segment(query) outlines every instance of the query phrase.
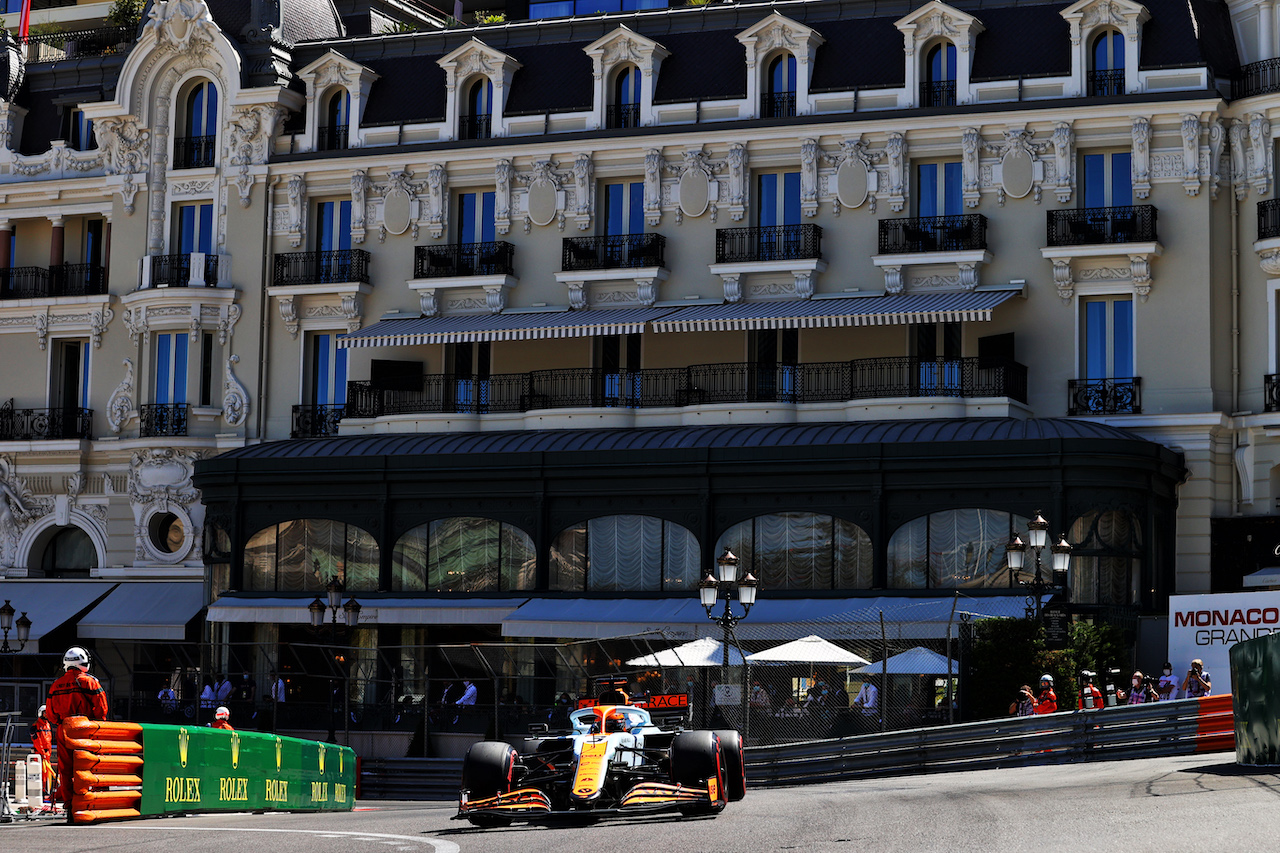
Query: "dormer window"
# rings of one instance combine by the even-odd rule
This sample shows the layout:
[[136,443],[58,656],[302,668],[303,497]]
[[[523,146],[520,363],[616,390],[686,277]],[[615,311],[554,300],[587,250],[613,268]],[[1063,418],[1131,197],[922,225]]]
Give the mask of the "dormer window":
[[782,51],[769,62],[766,78],[766,90],[762,98],[761,113],[762,118],[773,118],[792,117],[796,115],[796,103],[797,63],[794,54]]
[[493,83],[486,77],[481,77],[469,83],[466,89],[467,95],[463,114],[460,118],[459,129],[459,138],[463,140],[488,139],[492,135],[491,131],[493,104]]
[[1125,93],[1125,46],[1123,34],[1113,29],[1106,29],[1095,36],[1092,43],[1091,60],[1091,67],[1087,75],[1087,95],[1095,97],[1121,95]]
[[613,102],[609,105],[606,115],[606,127],[612,129],[640,127],[641,109],[641,86],[642,74],[636,65],[626,64],[617,71],[613,91]]
[[344,88],[338,88],[328,96],[326,104],[326,124],[319,129],[318,146],[319,150],[343,150],[348,148],[350,119],[351,99],[349,91]]
[[218,116],[218,91],[212,82],[206,80],[193,82],[182,101],[183,111],[179,118],[181,133],[175,138],[173,166],[178,169],[209,167],[214,165],[217,138]]
[[920,85],[920,107],[950,107],[956,104],[957,61],[955,45],[949,41],[943,41],[936,44],[926,52],[923,79]]

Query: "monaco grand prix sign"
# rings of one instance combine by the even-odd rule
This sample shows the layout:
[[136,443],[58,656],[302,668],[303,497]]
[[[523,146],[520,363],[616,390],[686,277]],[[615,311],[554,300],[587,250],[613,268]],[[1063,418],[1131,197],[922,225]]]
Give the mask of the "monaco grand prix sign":
[[1280,631],[1280,590],[1241,593],[1171,596],[1169,622],[1169,658],[1176,676],[1183,679],[1192,659],[1204,660],[1204,668],[1211,674],[1213,694],[1231,693],[1229,648],[1237,643]]

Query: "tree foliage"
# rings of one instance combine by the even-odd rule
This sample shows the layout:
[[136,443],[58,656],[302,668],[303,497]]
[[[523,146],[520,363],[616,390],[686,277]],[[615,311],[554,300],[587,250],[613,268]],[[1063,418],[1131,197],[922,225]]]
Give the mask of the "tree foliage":
[[145,0],[114,0],[105,18],[107,24],[114,26],[135,26],[141,21]]

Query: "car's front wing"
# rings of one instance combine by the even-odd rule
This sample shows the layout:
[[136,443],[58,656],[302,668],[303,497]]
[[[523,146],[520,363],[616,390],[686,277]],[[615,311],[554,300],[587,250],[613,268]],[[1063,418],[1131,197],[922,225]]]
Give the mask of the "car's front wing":
[[574,810],[554,811],[550,800],[544,792],[535,788],[525,788],[488,798],[471,800],[464,791],[455,820],[477,815],[499,816],[514,819],[531,819],[545,816],[591,814],[617,814],[659,812],[684,806],[699,805],[724,807],[726,795],[713,777],[704,788],[656,782],[643,782],[632,787],[618,801],[616,806]]

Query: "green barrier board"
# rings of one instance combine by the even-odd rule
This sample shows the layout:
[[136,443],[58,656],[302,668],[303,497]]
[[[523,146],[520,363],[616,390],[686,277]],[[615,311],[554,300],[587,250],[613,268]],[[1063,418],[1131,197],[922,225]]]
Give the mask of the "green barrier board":
[[353,806],[356,763],[354,752],[349,747],[254,732],[232,732],[210,728],[143,724],[142,741],[144,762],[141,810],[142,815],[201,811],[296,810],[351,810]]
[[1236,756],[1238,765],[1280,765],[1280,634],[1272,634],[1237,643],[1229,649],[1236,742]]

